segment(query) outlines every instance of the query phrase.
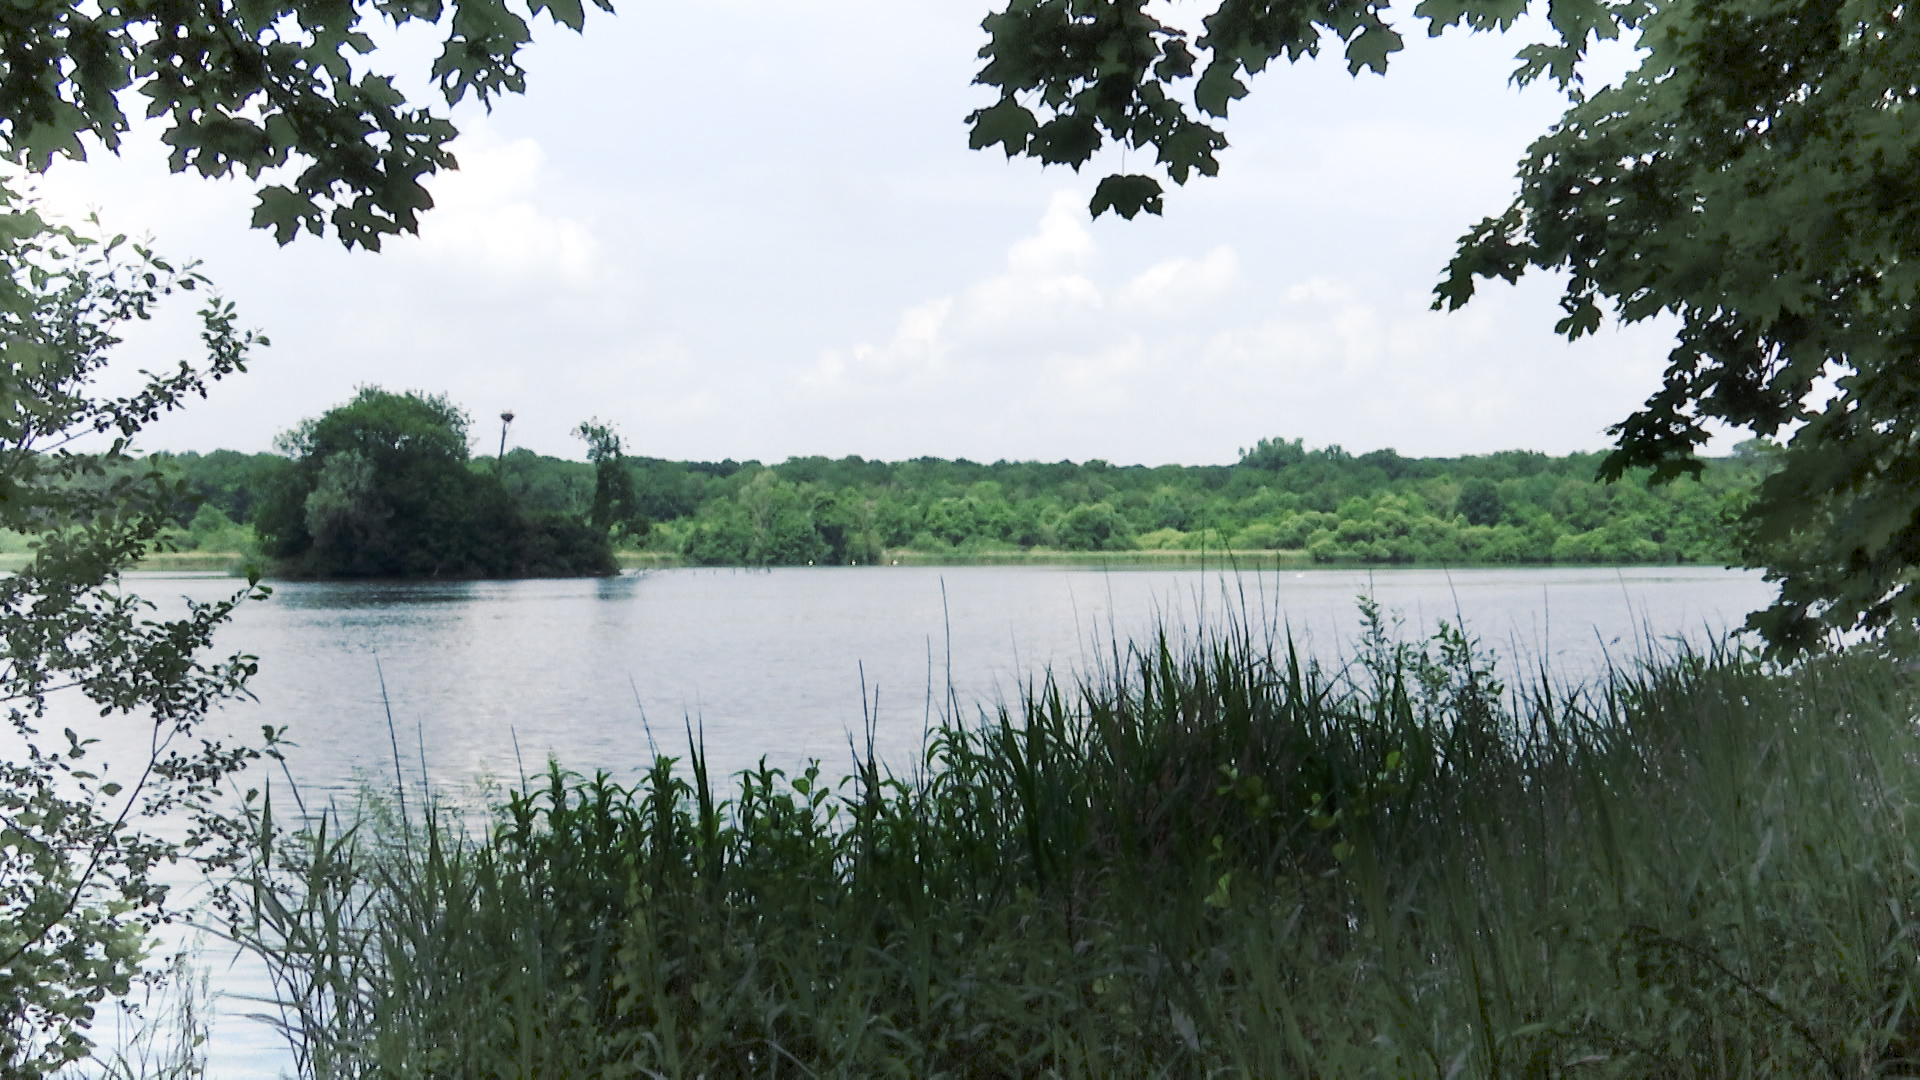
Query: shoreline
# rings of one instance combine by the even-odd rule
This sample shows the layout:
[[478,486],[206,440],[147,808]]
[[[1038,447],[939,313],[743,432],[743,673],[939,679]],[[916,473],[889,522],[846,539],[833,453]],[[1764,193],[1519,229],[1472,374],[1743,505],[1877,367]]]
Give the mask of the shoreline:
[[[1104,552],[1080,552],[1039,549],[1023,551],[931,553],[905,549],[886,551],[883,562],[864,564],[860,568],[913,567],[1034,566],[1121,570],[1185,569],[1189,568],[1330,570],[1479,569],[1634,567],[1708,567],[1709,563],[1381,563],[1315,562],[1302,550],[1143,550]],[[203,552],[169,552],[149,555],[130,568],[137,572],[219,572],[241,577],[254,558],[243,553]],[[616,565],[620,571],[682,568],[696,566],[678,554],[628,551],[615,553]],[[32,557],[27,553],[0,554],[0,573],[23,569]],[[261,576],[266,579],[280,579],[269,570]],[[714,569],[770,569],[740,566]]]
[[[909,549],[886,550],[881,561],[860,565],[866,567],[913,566],[1080,566],[1098,568],[1134,568],[1151,569],[1189,566],[1310,567],[1315,565],[1303,550],[1251,550],[1247,551],[1149,550],[1086,552],[1043,549],[1000,551],[932,553]],[[617,552],[616,562],[622,570],[670,568],[697,565],[676,554],[653,552]]]
[[[1105,552],[1079,552],[1039,549],[1023,551],[933,553],[902,549],[886,551],[883,562],[864,564],[857,568],[1011,566],[1079,567],[1092,569],[1145,570],[1201,568],[1235,569],[1352,570],[1640,568],[1690,568],[1741,569],[1716,563],[1652,562],[1640,563],[1564,562],[1316,562],[1303,550],[1144,550]],[[683,568],[697,565],[675,554],[648,552],[618,552],[615,561],[622,570]],[[715,566],[711,569],[770,569],[757,566]]]
[[[256,562],[255,557],[235,552],[190,552],[151,553],[129,568],[134,571],[155,572],[224,572],[236,577],[243,576],[249,562]],[[0,553],[0,572],[16,572],[27,567],[33,556],[29,553]]]

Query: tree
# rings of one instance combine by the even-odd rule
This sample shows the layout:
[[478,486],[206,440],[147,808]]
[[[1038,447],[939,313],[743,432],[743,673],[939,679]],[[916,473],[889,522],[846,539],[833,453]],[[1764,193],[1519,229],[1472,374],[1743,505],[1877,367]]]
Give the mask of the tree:
[[294,466],[262,509],[258,524],[268,555],[295,561],[308,573],[357,576],[432,575],[452,564],[454,574],[465,570],[470,556],[465,549],[474,529],[466,519],[474,480],[466,466],[468,417],[443,397],[392,393],[364,386],[352,401],[279,436],[275,446],[294,460]]
[[882,505],[849,491],[837,495],[810,483],[791,483],[771,469],[758,469],[729,496],[713,498],[703,505],[685,533],[680,550],[690,561],[702,565],[786,566],[868,564],[878,561],[883,552]]
[[1135,545],[1125,521],[1107,502],[1097,502],[1073,507],[1064,517],[1057,530],[1059,548],[1071,551],[1112,551],[1132,549]]
[[1476,477],[1468,480],[1462,485],[1456,507],[1470,526],[1491,526],[1499,524],[1505,516],[1505,507],[1496,485],[1486,478]]
[[192,452],[154,455],[151,464],[182,475],[199,505],[180,507],[177,519],[180,525],[186,526],[195,514],[207,508],[216,508],[234,522],[250,522],[256,504],[261,500],[287,462],[285,458],[271,453],[246,454],[225,450],[217,450],[203,455]]
[[1239,465],[1277,472],[1291,465],[1299,464],[1307,458],[1302,439],[1287,440],[1276,438],[1272,439],[1260,439],[1252,449],[1242,450]]
[[[132,89],[145,99],[148,117],[163,117],[172,171],[262,179],[270,171],[287,182],[261,183],[252,222],[287,244],[302,228],[318,236],[330,225],[342,243],[377,250],[384,236],[417,231],[419,212],[433,205],[422,180],[457,164],[445,145],[457,134],[451,122],[406,99],[390,76],[367,71],[374,33],[415,24],[432,26],[444,44],[427,73],[448,104],[524,91],[527,76],[517,53],[530,39],[529,20],[542,14],[577,31],[585,25],[582,0],[526,0],[517,7],[502,0],[266,0],[235,4],[36,3],[14,7],[0,25],[0,149],[12,161],[43,172],[57,156],[83,160],[87,136],[116,153],[130,124],[122,108],[122,93]],[[610,0],[594,0],[596,6],[611,12]]]
[[[1660,481],[1700,473],[1697,451],[1713,422],[1790,440],[1743,519],[1747,561],[1782,585],[1779,602],[1748,620],[1779,650],[1799,651],[1833,630],[1881,628],[1920,617],[1920,307],[1920,125],[1912,121],[1919,106],[1920,32],[1913,10],[1895,2],[1847,5],[1831,0],[1597,0],[1549,6],[1558,40],[1522,49],[1516,82],[1551,78],[1570,95],[1567,113],[1521,160],[1515,203],[1467,231],[1436,293],[1435,306],[1454,310],[1471,300],[1477,278],[1515,279],[1534,269],[1565,275],[1559,332],[1575,340],[1611,317],[1629,323],[1669,314],[1681,324],[1661,388],[1619,425],[1600,474],[1611,481],[1644,466]],[[1221,0],[1194,42],[1146,14],[1140,0],[1015,0],[984,23],[991,37],[979,81],[1000,89],[1000,101],[971,115],[973,145],[1080,166],[1106,141],[1154,148],[1167,178],[1215,174],[1226,137],[1215,124],[1271,60],[1316,55],[1324,36],[1344,42],[1349,69],[1382,71],[1403,40],[1377,0],[1337,0],[1309,7],[1252,0]],[[1515,0],[1423,0],[1413,11],[1432,35],[1462,24],[1477,30],[1509,27],[1527,6]],[[1577,68],[1590,42],[1636,31],[1646,58],[1620,85],[1584,93]],[[1153,176],[1116,174],[1099,182],[1092,212],[1161,212],[1164,191]]]
[[441,396],[363,387],[353,400],[280,436],[278,446],[295,460],[255,518],[265,551],[300,572],[323,576],[374,577],[508,577],[604,574],[614,569],[605,534],[559,515],[527,514],[509,494],[496,470],[477,471],[469,467],[467,414]]
[[643,537],[649,529],[649,523],[642,512],[632,476],[622,455],[620,436],[609,427],[591,419],[581,423],[573,433],[588,444],[588,456],[595,469],[595,488],[588,524],[606,534],[626,538]]
[[[200,729],[216,705],[243,695],[255,661],[242,653],[209,661],[212,635],[239,603],[267,595],[254,581],[221,603],[190,605],[184,617],[163,620],[121,586],[118,575],[154,546],[186,491],[157,468],[132,456],[130,442],[143,426],[237,371],[260,338],[237,329],[232,307],[211,296],[201,311],[206,358],[147,378],[129,397],[105,397],[95,384],[125,324],[143,319],[170,294],[206,285],[190,266],[177,268],[143,247],[48,225],[29,204],[0,196],[0,390],[0,526],[40,537],[29,566],[0,580],[0,695],[13,745],[0,765],[0,1076],[49,1076],[90,1051],[89,1028],[102,1001],[125,996],[142,975],[150,929],[171,914],[156,868],[182,858],[230,865],[239,828],[222,813],[223,783],[276,741],[269,727],[264,747],[226,745]],[[109,761],[81,717],[147,736],[147,757]],[[77,452],[88,438],[102,445],[92,453]]]

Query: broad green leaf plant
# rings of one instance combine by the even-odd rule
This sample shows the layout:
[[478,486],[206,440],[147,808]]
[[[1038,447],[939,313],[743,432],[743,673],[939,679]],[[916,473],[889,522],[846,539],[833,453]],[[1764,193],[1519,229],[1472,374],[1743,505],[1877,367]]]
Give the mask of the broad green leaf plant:
[[[1515,202],[1467,230],[1435,293],[1434,307],[1455,310],[1473,298],[1478,280],[1553,270],[1565,281],[1558,333],[1577,340],[1611,318],[1628,324],[1667,314],[1681,326],[1660,389],[1609,432],[1617,442],[1600,473],[1608,480],[1645,466],[1660,480],[1700,472],[1697,452],[1716,423],[1786,442],[1773,473],[1742,518],[1747,560],[1781,585],[1779,601],[1748,621],[1784,654],[1812,648],[1839,631],[1875,631],[1920,619],[1920,184],[1920,16],[1894,0],[1555,0],[1543,6],[1552,39],[1520,49],[1514,82],[1550,79],[1567,94],[1568,110],[1520,161]],[[1228,108],[1268,64],[1341,48],[1350,71],[1384,72],[1408,28],[1506,30],[1529,8],[1523,0],[1422,0],[1400,21],[1378,0],[1334,0],[1312,5],[1220,0],[1195,38],[1163,22],[1143,0],[1014,0],[989,18],[979,82],[999,90],[999,100],[969,116],[972,145],[1080,168],[1104,144],[1156,150],[1160,174],[1176,184],[1218,172]],[[1105,176],[1092,197],[1093,213],[1161,213],[1166,193],[1156,175]],[[1579,65],[1595,41],[1636,35],[1642,62],[1617,84],[1588,90]]]
[[[116,152],[131,124],[124,109],[136,92],[148,117],[161,120],[172,169],[221,178],[241,172],[259,185],[253,225],[271,230],[283,245],[303,230],[320,236],[330,227],[341,242],[377,250],[384,236],[417,231],[419,213],[433,205],[422,181],[457,164],[445,145],[458,133],[445,117],[405,97],[392,76],[371,70],[375,38],[408,27],[427,27],[443,44],[428,73],[447,105],[524,91],[527,76],[518,52],[530,39],[530,21],[541,15],[579,31],[586,17],[582,0],[361,0],[260,0],[229,5],[107,0],[87,4],[47,0],[11,5],[0,23],[0,155],[41,173],[57,158],[84,159],[89,141]],[[610,0],[593,1],[610,12]]]
[[207,291],[202,277],[120,237],[98,239],[45,221],[28,201],[0,193],[0,527],[40,537],[29,564],[0,581],[0,697],[6,752],[0,756],[0,1076],[47,1076],[91,1052],[90,1028],[99,1009],[153,974],[146,963],[153,927],[177,915],[159,870],[184,859],[216,866],[234,856],[241,829],[224,811],[232,774],[273,749],[279,733],[269,730],[263,743],[230,743],[205,730],[218,705],[242,695],[256,662],[244,653],[214,659],[211,637],[239,603],[267,594],[254,580],[221,603],[191,604],[179,618],[165,618],[123,588],[120,575],[153,546],[187,492],[130,453],[130,441],[143,426],[243,368],[259,337],[238,328],[232,306],[212,295],[201,310],[204,358],[148,374],[139,390],[117,398],[97,385],[123,326],[145,318],[172,293]]

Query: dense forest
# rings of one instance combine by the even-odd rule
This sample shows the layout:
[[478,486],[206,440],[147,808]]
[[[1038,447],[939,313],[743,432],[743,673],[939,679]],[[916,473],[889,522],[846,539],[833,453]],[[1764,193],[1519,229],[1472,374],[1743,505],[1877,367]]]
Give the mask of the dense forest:
[[[616,459],[628,480],[621,544],[713,565],[866,564],[893,550],[961,556],[1035,549],[1087,552],[1170,550],[1298,551],[1325,563],[1725,563],[1736,558],[1730,514],[1745,502],[1772,455],[1763,443],[1744,444],[1730,457],[1711,461],[1701,477],[1652,486],[1641,476],[1606,485],[1594,480],[1601,455],[1550,456],[1521,451],[1455,458],[1404,458],[1390,449],[1354,456],[1335,446],[1309,450],[1297,440],[1263,440],[1232,466],[1115,466],[1099,460],[1050,463],[917,459],[898,463],[807,456],[768,467],[757,462],[685,462],[636,457]],[[183,545],[232,540],[234,524],[255,525],[301,472],[297,460],[278,455],[220,451],[164,457],[203,503],[181,513]],[[462,460],[462,468],[500,480],[514,504],[541,521],[584,520],[605,510],[605,469],[521,450],[496,458]]]

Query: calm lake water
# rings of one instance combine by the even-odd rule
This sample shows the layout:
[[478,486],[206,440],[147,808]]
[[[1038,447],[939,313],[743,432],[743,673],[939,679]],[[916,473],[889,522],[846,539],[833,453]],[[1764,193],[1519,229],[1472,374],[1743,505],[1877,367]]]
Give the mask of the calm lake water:
[[[271,600],[243,608],[222,643],[260,656],[256,701],[232,710],[237,731],[284,723],[298,745],[289,763],[303,787],[338,791],[393,774],[389,705],[406,771],[416,774],[423,756],[430,779],[450,791],[543,768],[549,754],[571,769],[629,777],[651,759],[649,733],[664,752],[683,754],[688,723],[702,731],[715,773],[731,773],[764,757],[784,768],[817,756],[833,767],[846,760],[848,733],[862,730],[863,680],[882,758],[910,768],[929,716],[950,683],[965,709],[1016,696],[1023,680],[1049,671],[1068,677],[1160,626],[1218,625],[1229,615],[1288,626],[1304,651],[1335,664],[1350,650],[1362,593],[1404,617],[1406,636],[1425,636],[1438,618],[1462,618],[1515,676],[1544,657],[1559,673],[1578,678],[1673,634],[1700,640],[1733,626],[1772,595],[1757,574],[1712,568],[1221,572],[1068,569],[1055,567],[736,569],[669,569],[598,580],[432,583],[279,583]],[[233,589],[232,579],[154,576],[131,583],[143,596],[211,598]]]
[[[1757,574],[1708,568],[1318,571],[1091,570],[1055,567],[890,568],[753,570],[669,569],[598,580],[382,584],[281,582],[270,600],[241,610],[222,642],[260,657],[254,700],[227,711],[235,732],[283,723],[298,746],[287,762],[309,801],[393,781],[395,740],[410,786],[425,772],[440,791],[459,796],[485,777],[508,782],[554,758],[570,769],[631,780],[653,750],[684,755],[688,724],[702,732],[714,773],[732,773],[761,759],[788,769],[816,757],[838,771],[863,727],[863,681],[879,755],[901,772],[914,766],[926,724],[950,686],[965,710],[1015,697],[1028,677],[1084,673],[1121,643],[1149,635],[1156,626],[1218,625],[1230,615],[1288,627],[1304,652],[1334,664],[1350,653],[1362,593],[1404,618],[1405,637],[1425,636],[1439,618],[1463,618],[1513,678],[1546,662],[1564,678],[1583,678],[1680,635],[1699,642],[1733,627],[1773,594]],[[249,1008],[229,1005],[214,1039],[212,1076],[274,1076],[286,1060],[266,1028],[230,1017]],[[232,578],[136,573],[129,587],[167,608],[232,592]],[[219,985],[258,992],[257,976],[224,963],[213,961]]]

